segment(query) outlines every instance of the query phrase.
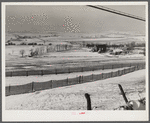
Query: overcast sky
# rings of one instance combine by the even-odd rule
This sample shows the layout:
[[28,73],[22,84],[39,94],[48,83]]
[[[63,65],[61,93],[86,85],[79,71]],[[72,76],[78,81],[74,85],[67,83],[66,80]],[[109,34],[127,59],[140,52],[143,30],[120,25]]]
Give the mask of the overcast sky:
[[[145,33],[145,22],[125,17],[111,13],[86,6],[78,6],[80,5],[74,6],[50,6],[46,6],[20,5],[16,6],[12,5],[7,5],[6,8],[6,31],[27,31],[36,32],[34,31],[44,32],[49,31],[64,32],[93,33],[97,33],[107,31],[120,31],[126,32],[128,31]],[[120,6],[105,6],[107,7],[124,12],[135,15],[145,18],[145,6],[135,5],[126,5],[122,6],[118,5]]]

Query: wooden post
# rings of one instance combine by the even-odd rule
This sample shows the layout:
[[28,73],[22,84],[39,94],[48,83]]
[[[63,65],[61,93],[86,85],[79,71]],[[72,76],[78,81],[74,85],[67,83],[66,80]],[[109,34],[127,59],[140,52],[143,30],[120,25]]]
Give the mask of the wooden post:
[[11,78],[12,76],[12,71],[11,73]]
[[136,65],[136,70],[138,70],[138,65]]
[[10,92],[11,87],[9,83],[9,94]]
[[124,74],[127,74],[125,72],[125,68],[124,70]]
[[137,64],[137,70],[139,70],[139,66]]
[[119,69],[117,72],[117,76],[119,76]]
[[50,82],[50,88],[52,88],[52,79]]
[[34,82],[32,82],[32,92],[34,92]]
[[81,76],[79,76],[79,84],[81,80]]
[[121,77],[123,75],[123,71],[121,69]]
[[41,74],[43,77],[43,70],[41,70]]
[[67,85],[69,85],[68,76],[67,78]]
[[79,77],[77,76],[76,75],[77,79],[77,83],[79,83]]
[[85,93],[85,97],[87,100],[87,110],[92,110],[91,106],[91,102],[90,95],[87,93]]
[[139,71],[141,69],[141,65],[139,63]]
[[104,66],[103,64],[102,70],[104,70]]
[[51,80],[51,84],[52,82],[51,86],[53,89],[53,80]]
[[26,76],[28,76],[28,71],[26,71]]
[[57,76],[57,69],[55,67],[55,73]]
[[68,68],[68,73],[70,73],[70,68]]
[[125,94],[123,89],[121,85],[119,84],[118,83],[119,88],[124,99],[127,104],[128,102],[128,101]]

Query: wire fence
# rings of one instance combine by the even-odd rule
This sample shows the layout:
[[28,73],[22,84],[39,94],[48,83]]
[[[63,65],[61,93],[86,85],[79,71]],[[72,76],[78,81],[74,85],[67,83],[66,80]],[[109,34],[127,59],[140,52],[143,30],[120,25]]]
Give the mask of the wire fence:
[[97,74],[93,74],[85,76],[78,76],[74,78],[68,78],[61,80],[52,80],[44,82],[34,82],[27,84],[23,85],[11,86],[6,86],[5,89],[5,94],[6,96],[20,94],[28,93],[37,91],[49,89],[56,88],[60,87],[73,85],[78,84],[89,82],[98,81],[96,80],[101,80],[105,79],[119,76],[132,72],[142,69],[145,69],[145,65],[143,64],[139,64],[139,65],[128,67],[130,68],[124,68],[124,69],[113,72]]
[[126,63],[120,64],[122,63],[114,64],[113,63],[110,65],[107,64],[103,65],[92,66],[80,67],[76,67],[70,68],[72,67],[60,68],[61,69],[56,68],[52,68],[48,70],[34,70],[24,71],[26,70],[22,71],[14,71],[6,72],[6,77],[21,76],[26,76],[39,75],[43,76],[44,75],[57,74],[70,73],[77,72],[92,71],[98,70],[111,69],[119,68],[128,67],[134,66],[145,65],[145,63]]

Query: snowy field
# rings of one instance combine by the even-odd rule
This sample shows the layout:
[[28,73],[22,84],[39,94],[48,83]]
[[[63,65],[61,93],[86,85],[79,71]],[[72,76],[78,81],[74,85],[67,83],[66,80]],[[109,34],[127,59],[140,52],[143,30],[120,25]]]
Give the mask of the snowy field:
[[81,84],[52,89],[34,92],[34,93],[23,94],[10,96],[5,97],[5,105],[6,110],[86,110],[86,106],[87,106],[85,97],[84,96],[85,93],[89,93],[91,95],[92,107],[96,106],[95,110],[113,110],[113,109],[125,104],[125,102],[122,97],[119,89],[118,84],[121,84],[123,88],[126,93],[127,98],[130,100],[137,100],[141,98],[146,96],[145,93],[145,69],[141,70],[121,76],[98,81]]
[[[14,55],[6,55],[6,71],[10,71],[29,70],[42,70],[55,68],[60,69],[60,68],[73,67],[81,67],[94,66],[106,64],[109,65],[113,63],[113,64],[124,63],[138,63],[145,62],[145,56],[141,54],[123,55],[118,55],[114,56],[110,55],[107,53],[99,54],[96,52],[89,52],[90,49],[84,48],[80,49],[82,50],[74,50],[63,52],[52,52],[43,55],[39,57],[33,58],[35,57],[23,57],[23,58],[18,54],[17,56],[17,54],[19,50],[14,51]],[[8,50],[11,51],[12,47]]]

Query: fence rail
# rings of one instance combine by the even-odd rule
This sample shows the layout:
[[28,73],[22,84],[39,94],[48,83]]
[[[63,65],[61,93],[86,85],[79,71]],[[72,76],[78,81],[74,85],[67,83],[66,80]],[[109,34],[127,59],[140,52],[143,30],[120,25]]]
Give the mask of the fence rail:
[[91,71],[98,70],[111,69],[120,68],[127,67],[136,66],[145,65],[145,63],[133,63],[135,64],[131,63],[133,64],[125,63],[127,64],[123,63],[125,64],[118,64],[106,65],[108,64],[96,66],[84,67],[67,68],[53,69],[55,68],[48,70],[37,70],[21,71],[16,71],[6,72],[6,77],[21,76],[26,76],[39,75],[44,76],[42,75],[57,74],[69,73],[78,72]]
[[120,76],[128,73],[142,69],[145,69],[145,65],[141,64],[134,66],[132,66],[129,68],[124,69],[112,72],[107,73],[93,74],[85,76],[81,76],[83,75],[73,78],[68,78],[61,80],[52,80],[44,82],[34,82],[27,84],[23,85],[11,86],[6,86],[5,89],[5,94],[6,96],[20,94],[33,92],[41,90],[50,89],[60,87],[72,85],[84,83],[88,82],[92,82],[97,80],[101,80],[109,78],[114,77]]

